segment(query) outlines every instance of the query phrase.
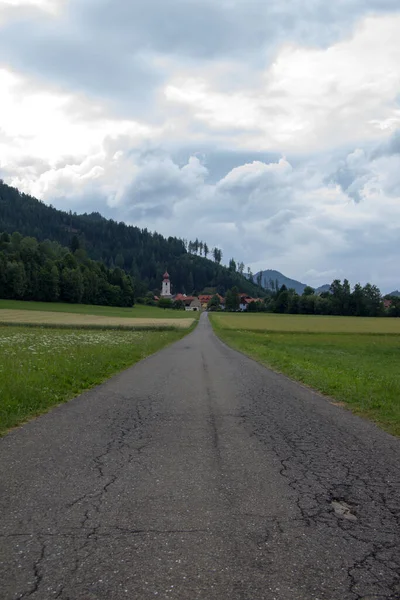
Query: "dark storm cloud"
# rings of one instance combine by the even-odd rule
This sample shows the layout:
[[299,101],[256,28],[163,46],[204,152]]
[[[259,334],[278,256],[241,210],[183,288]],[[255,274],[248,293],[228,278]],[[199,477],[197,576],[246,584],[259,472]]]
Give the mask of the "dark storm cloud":
[[150,114],[157,119],[152,102],[155,93],[168,77],[168,68],[158,59],[168,56],[175,64],[188,65],[216,59],[234,59],[245,63],[250,72],[265,66],[265,60],[272,57],[276,45],[282,42],[301,42],[324,47],[343,36],[354,24],[359,17],[372,11],[379,12],[399,9],[398,0],[340,0],[328,3],[324,0],[291,0],[284,2],[261,2],[257,0],[169,0],[138,0],[131,2],[124,0],[71,0],[58,18],[34,9],[9,11],[0,31],[0,65],[6,65],[28,75],[75,92],[81,91],[112,103],[114,111],[124,115]]

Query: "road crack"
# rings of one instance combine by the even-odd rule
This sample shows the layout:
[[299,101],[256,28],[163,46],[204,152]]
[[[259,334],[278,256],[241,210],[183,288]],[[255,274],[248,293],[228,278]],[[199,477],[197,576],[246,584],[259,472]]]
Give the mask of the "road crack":
[[45,557],[46,547],[46,542],[41,540],[40,536],[37,538],[40,543],[41,547],[38,559],[34,562],[32,567],[34,580],[31,589],[25,592],[18,596],[18,600],[22,600],[24,598],[28,598],[32,596],[38,592],[43,579],[43,574],[41,570],[41,564]]

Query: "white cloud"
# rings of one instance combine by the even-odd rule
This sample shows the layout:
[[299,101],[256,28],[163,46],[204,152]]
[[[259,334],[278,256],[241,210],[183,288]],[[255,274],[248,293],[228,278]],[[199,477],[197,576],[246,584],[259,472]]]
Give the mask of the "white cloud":
[[227,91],[218,89],[218,83],[212,75],[208,81],[206,72],[199,78],[186,77],[182,74],[165,87],[165,96],[167,101],[184,105],[192,111],[192,116],[211,129],[223,132],[229,127],[236,142],[244,147],[271,149],[278,147],[284,151],[308,152],[353,142],[376,139],[395,130],[399,123],[398,97],[400,84],[400,46],[398,38],[400,27],[400,14],[387,16],[369,17],[359,24],[351,37],[327,48],[309,48],[293,44],[281,47],[272,65],[267,67],[258,86],[248,89]]
[[60,15],[64,5],[67,0],[0,0],[0,25],[10,20],[18,19],[23,15],[32,14],[30,15],[36,17],[42,13],[51,16],[58,16]]
[[[184,2],[173,1],[176,16],[182,9],[191,34],[180,40],[155,26],[152,11],[142,4],[141,29],[132,34],[132,8],[125,3],[127,19],[100,0],[98,15],[70,0],[64,16],[61,2],[0,0],[0,30],[4,20],[16,26],[5,29],[0,66],[0,177],[23,190],[63,208],[80,211],[93,210],[171,235],[204,239],[223,248],[226,260],[233,256],[257,269],[275,268],[317,286],[338,276],[361,281],[373,280],[385,288],[399,287],[396,280],[400,215],[399,135],[392,135],[400,126],[399,96],[400,88],[400,12],[364,18],[342,30],[346,3],[291,1],[289,22],[286,4],[269,6],[271,23],[281,23],[281,29],[272,35],[273,27],[257,29],[257,42],[251,42],[256,14],[246,21],[248,2],[229,3],[230,12],[212,2],[192,4],[215,15],[212,40],[205,46],[205,33],[197,30]],[[8,53],[21,19],[20,52]],[[223,153],[244,157],[230,166]],[[29,38],[30,21],[44,25]],[[146,56],[134,46],[135,35],[142,41]],[[97,20],[102,10],[113,23]],[[221,166],[215,169],[214,158],[218,153]],[[94,52],[107,46],[106,55]],[[299,17],[304,9],[308,23]]]
[[292,168],[286,159],[280,159],[278,163],[266,164],[258,161],[235,168],[222,179],[218,186],[220,191],[233,191],[242,189],[251,190],[262,188],[275,188],[280,186],[292,173]]
[[37,6],[37,7],[49,10],[51,6],[57,3],[53,0],[0,0],[0,8],[2,5],[11,6]]
[[[112,157],[117,151],[131,149],[147,140],[156,139],[162,133],[162,128],[150,127],[143,123],[108,117],[100,106],[93,103],[86,97],[41,88],[33,85],[25,79],[5,69],[0,69],[0,169],[17,174],[10,182],[14,185],[18,185],[23,190],[39,196],[47,196],[47,190],[60,178],[56,164],[66,156],[75,157],[78,163],[82,162],[82,157],[89,157],[83,165],[102,155],[102,160]],[[33,177],[28,164],[21,165],[21,157],[34,156],[33,162],[47,162],[49,169],[39,180]],[[78,177],[82,165],[67,167]]]

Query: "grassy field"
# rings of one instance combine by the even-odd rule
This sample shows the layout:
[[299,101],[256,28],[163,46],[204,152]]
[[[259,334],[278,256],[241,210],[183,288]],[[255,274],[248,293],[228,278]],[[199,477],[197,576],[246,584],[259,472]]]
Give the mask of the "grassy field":
[[348,317],[324,317],[259,314],[252,315],[230,314],[212,314],[211,321],[216,332],[226,343],[268,366],[320,391],[349,407],[354,413],[370,418],[394,435],[400,435],[400,319],[363,319]]
[[263,331],[294,332],[333,333],[373,333],[400,334],[400,319],[390,318],[376,318],[304,315],[290,315],[263,313],[244,314],[240,313],[213,313],[212,318],[214,323],[224,329]]
[[0,434],[32,417],[47,411],[53,406],[74,397],[82,391],[102,382],[113,374],[155,352],[166,345],[183,337],[187,333],[181,330],[165,331],[88,331],[57,329],[0,327]]
[[85,328],[99,328],[144,329],[168,329],[177,328],[188,329],[195,322],[195,318],[188,318],[184,319],[180,318],[159,318],[149,318],[137,317],[133,318],[69,313],[40,311],[12,310],[4,309],[0,311],[0,325],[8,324],[52,326],[69,326]]
[[[184,319],[189,317],[187,311],[180,311],[169,309],[162,309],[155,307],[140,305],[136,305],[131,308],[87,305],[78,304],[58,303],[32,302],[8,300],[0,300],[0,322],[2,318],[3,311],[8,310],[38,311],[45,312],[80,314],[109,317],[124,318],[159,319]],[[190,318],[198,318],[199,313],[194,312],[190,312]]]

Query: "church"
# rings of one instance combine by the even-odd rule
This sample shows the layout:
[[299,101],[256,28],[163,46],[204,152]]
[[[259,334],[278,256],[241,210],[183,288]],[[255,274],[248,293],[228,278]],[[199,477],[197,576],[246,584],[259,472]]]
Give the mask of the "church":
[[171,284],[168,272],[166,271],[163,276],[162,286],[161,295],[162,298],[172,299],[171,288]]
[[160,298],[180,300],[185,305],[185,310],[190,311],[201,311],[201,304],[198,298],[193,296],[186,296],[185,294],[181,294],[173,295],[171,292],[171,283],[168,271],[166,271],[163,276],[162,286]]

